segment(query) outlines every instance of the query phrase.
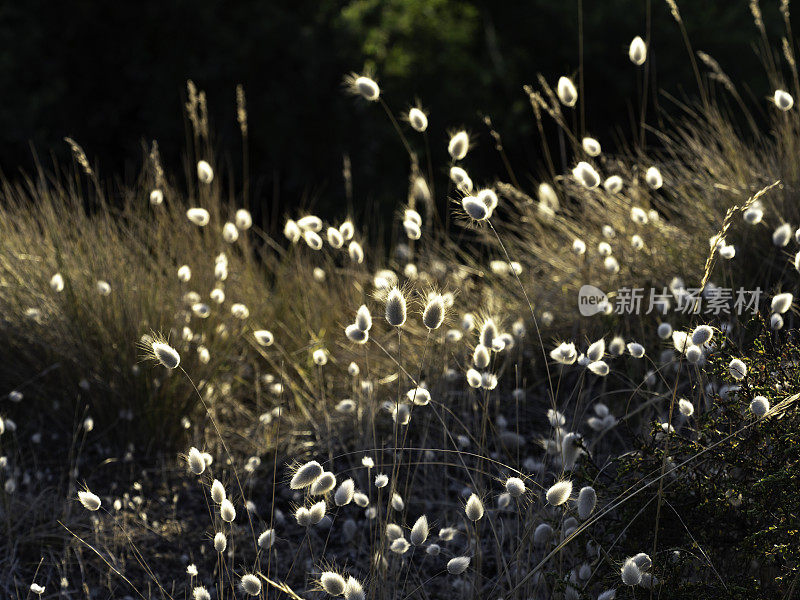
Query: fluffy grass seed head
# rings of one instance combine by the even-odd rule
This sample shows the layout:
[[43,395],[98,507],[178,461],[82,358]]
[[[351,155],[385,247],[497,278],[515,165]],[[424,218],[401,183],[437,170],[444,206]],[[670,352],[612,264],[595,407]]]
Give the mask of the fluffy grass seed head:
[[410,534],[410,542],[415,546],[420,546],[424,544],[429,534],[429,524],[426,516],[423,515],[417,519],[412,528]]
[[424,111],[419,108],[415,107],[410,109],[407,115],[407,119],[413,129],[418,132],[424,132],[428,126],[428,118]]
[[211,166],[208,162],[204,160],[200,160],[197,164],[197,171],[198,179],[201,183],[206,184],[210,184],[213,180],[214,176],[214,172]]
[[448,153],[454,161],[462,160],[466,156],[469,149],[470,139],[469,141],[469,136],[466,131],[460,130],[453,134],[450,138],[448,145]]
[[772,236],[773,244],[777,247],[786,247],[792,238],[792,229],[790,223],[784,223],[775,229]]
[[390,325],[396,327],[402,327],[405,323],[407,316],[407,304],[406,299],[402,291],[397,287],[393,287],[388,294],[385,306],[385,318]]
[[355,491],[355,484],[352,478],[348,478],[341,483],[334,494],[334,503],[338,506],[344,506],[348,504],[353,500]]
[[351,341],[361,344],[365,344],[369,339],[369,335],[368,331],[363,330],[356,324],[349,324],[345,329],[345,334],[347,338]]
[[324,471],[311,483],[310,490],[311,495],[320,496],[329,493],[336,485],[336,477],[331,471]]
[[645,63],[647,56],[647,48],[645,42],[640,36],[636,36],[631,42],[629,48],[629,58],[633,64],[640,66]]
[[744,362],[739,359],[732,359],[729,364],[729,373],[734,379],[738,381],[743,380],[747,373],[747,368]]
[[261,533],[257,539],[257,543],[259,548],[266,550],[271,548],[275,541],[276,537],[274,529],[268,529]]
[[321,589],[331,596],[339,596],[344,595],[347,585],[346,580],[338,573],[331,571],[323,571],[320,576],[319,583]]
[[197,586],[193,588],[192,595],[193,600],[211,600],[211,596],[206,588],[202,586]]
[[487,206],[477,196],[465,196],[461,201],[461,205],[464,211],[470,219],[480,222],[489,218],[489,212]]
[[338,228],[332,227],[328,227],[326,233],[326,237],[329,245],[333,248],[338,249],[342,247],[344,243],[344,238]]
[[568,78],[564,76],[559,78],[557,85],[557,94],[559,99],[562,104],[568,107],[574,107],[577,102],[578,96],[577,90],[573,82]]
[[524,494],[526,490],[526,487],[522,479],[515,477],[509,477],[505,483],[505,488],[508,493],[514,498],[518,498]]
[[578,515],[581,520],[587,520],[596,507],[597,497],[596,492],[592,486],[584,486],[579,492],[577,502]]
[[238,209],[235,214],[234,222],[236,227],[241,231],[245,231],[249,229],[252,225],[252,215],[248,210],[244,209]]
[[351,241],[348,246],[348,254],[352,262],[359,264],[363,263],[364,259],[364,252],[362,246],[356,241]]
[[186,216],[189,221],[195,225],[202,227],[207,226],[210,220],[210,215],[208,211],[203,208],[196,207],[190,208],[186,211]]
[[205,471],[206,463],[203,454],[195,447],[191,447],[186,457],[187,463],[191,472],[196,475],[200,475]]
[[469,566],[471,558],[467,556],[458,556],[448,561],[447,566],[447,570],[449,574],[455,575],[459,575],[465,572]]
[[701,346],[707,343],[712,339],[713,335],[713,330],[710,326],[706,325],[698,325],[693,331],[691,335],[691,340],[693,345]]
[[468,499],[465,506],[465,513],[468,519],[474,522],[480,520],[484,515],[484,505],[478,496],[473,493]]
[[365,600],[366,596],[362,584],[358,580],[351,576],[349,576],[347,580],[344,596],[345,600]]
[[345,84],[349,92],[355,95],[360,96],[368,101],[373,102],[378,101],[380,97],[380,88],[377,82],[369,76],[352,73],[345,77]]
[[253,334],[255,339],[258,344],[265,347],[271,346],[274,342],[274,336],[270,331],[266,330],[257,330],[253,332]]
[[370,330],[372,326],[372,318],[369,310],[366,305],[361,305],[357,311],[356,315],[355,324],[360,330],[366,332]]
[[65,285],[63,277],[60,273],[56,273],[51,277],[50,282],[50,287],[54,292],[59,293],[64,290]]
[[573,485],[571,481],[567,480],[563,480],[555,483],[547,490],[546,495],[547,502],[553,506],[559,506],[563,504],[568,500],[571,493]]
[[296,468],[290,482],[290,488],[296,490],[305,488],[311,485],[323,472],[322,466],[316,461],[310,461]]
[[769,402],[767,398],[763,396],[756,396],[751,402],[749,406],[750,410],[756,417],[761,418],[769,411],[770,406]]
[[566,365],[571,365],[577,360],[577,352],[574,343],[568,343],[564,342],[550,352],[550,357],[559,364]]
[[787,292],[785,293],[781,293],[774,296],[771,302],[771,312],[782,314],[786,312],[791,308],[793,301],[793,294]]
[[245,593],[251,596],[258,596],[261,592],[262,586],[260,581],[256,575],[250,574],[246,574],[241,577],[240,584],[241,588]]
[[650,186],[651,189],[656,190],[663,186],[663,180],[662,176],[660,172],[655,166],[652,166],[647,169],[645,176],[646,183]]
[[776,90],[774,93],[773,100],[774,104],[782,111],[786,111],[790,110],[793,106],[794,102],[793,97],[787,92],[783,90]]
[[219,480],[215,479],[214,480],[211,487],[211,495],[212,499],[215,503],[220,504],[226,499],[226,492],[223,484]]
[[600,176],[593,166],[584,161],[580,161],[572,171],[573,177],[587,189],[593,189],[598,187],[601,181]]
[[632,558],[628,558],[623,564],[621,571],[621,578],[624,585],[631,586],[639,585],[642,580],[642,572],[636,563]]
[[601,153],[601,146],[598,140],[590,137],[586,137],[582,139],[581,145],[584,151],[588,156],[593,157],[598,157]]
[[88,510],[93,512],[98,510],[101,505],[101,500],[98,496],[87,489],[85,489],[78,492],[78,499],[83,506]]
[[694,407],[692,403],[685,398],[681,398],[678,403],[679,412],[686,417],[691,417],[694,412]]
[[217,532],[214,537],[213,542],[214,547],[215,551],[220,553],[224,552],[227,547],[227,540],[225,534],[222,532]]
[[432,330],[438,329],[444,321],[446,308],[445,305],[444,297],[438,293],[432,292],[428,296],[422,315],[423,324],[427,329]]
[[220,515],[223,521],[227,523],[230,523],[234,521],[236,516],[236,512],[235,508],[230,500],[224,497],[220,504]]
[[622,190],[623,186],[623,179],[619,176],[613,175],[604,180],[603,186],[606,191],[611,194],[617,194]]

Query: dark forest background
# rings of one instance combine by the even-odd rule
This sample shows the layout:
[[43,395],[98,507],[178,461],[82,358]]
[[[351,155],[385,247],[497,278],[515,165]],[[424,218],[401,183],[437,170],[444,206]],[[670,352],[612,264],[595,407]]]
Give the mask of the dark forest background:
[[[45,164],[70,162],[64,135],[81,143],[102,177],[132,181],[143,163],[143,144],[157,139],[168,171],[183,173],[186,131],[182,108],[188,78],[207,92],[214,138],[223,169],[238,176],[241,168],[241,147],[236,119],[235,86],[242,83],[247,96],[250,136],[251,203],[260,217],[311,207],[325,216],[340,217],[347,211],[341,173],[344,154],[352,160],[356,217],[367,208],[387,215],[405,198],[408,164],[403,148],[380,107],[346,95],[341,80],[347,72],[373,68],[390,108],[398,114],[419,100],[430,113],[430,137],[435,165],[446,165],[447,129],[463,125],[476,136],[479,146],[466,165],[477,183],[504,172],[480,115],[490,114],[521,180],[537,178],[541,161],[540,142],[523,84],[535,84],[539,72],[554,84],[559,75],[576,75],[579,64],[579,0],[510,2],[483,0],[293,0],[169,0],[129,2],[27,0],[0,4],[0,168],[12,179],[33,166],[32,146]],[[583,0],[583,25],[586,132],[598,138],[607,152],[630,138],[639,101],[640,72],[626,58],[629,40],[646,32],[648,0]],[[710,53],[756,105],[771,92],[753,46],[758,38],[746,0],[684,0],[679,7],[695,49]],[[653,85],[679,97],[696,97],[697,89],[680,32],[664,1],[651,0],[650,66]],[[781,28],[777,2],[762,2],[766,23],[779,48]],[[658,102],[669,111],[669,100],[662,94]]]

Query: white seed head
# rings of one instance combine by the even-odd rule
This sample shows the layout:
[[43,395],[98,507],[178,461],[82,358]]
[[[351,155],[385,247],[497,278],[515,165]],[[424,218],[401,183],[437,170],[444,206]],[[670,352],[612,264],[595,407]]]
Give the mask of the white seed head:
[[657,333],[660,338],[665,340],[671,337],[673,331],[671,324],[665,322],[661,322],[658,327]]
[[568,78],[563,76],[558,80],[557,87],[557,95],[562,104],[569,107],[575,106],[578,98],[578,93],[576,88],[572,81]]
[[420,108],[411,108],[408,113],[408,120],[414,130],[420,132],[424,132],[428,126],[428,119],[425,113]]
[[661,173],[655,166],[651,166],[646,172],[645,179],[647,183],[651,189],[656,190],[662,187],[663,183],[663,179]]
[[786,312],[791,308],[793,301],[793,294],[786,292],[788,293],[781,293],[774,296],[771,303],[771,312],[782,314]]
[[763,417],[769,410],[770,406],[769,402],[767,398],[763,396],[757,396],[750,402],[750,408],[751,412],[759,418]]
[[517,498],[521,496],[525,493],[526,489],[525,485],[522,479],[515,477],[510,477],[506,480],[505,487],[506,490],[512,497]]
[[588,189],[594,189],[599,185],[601,180],[600,176],[593,166],[583,160],[571,171],[576,180]]
[[702,346],[704,344],[708,343],[712,339],[713,335],[713,330],[710,326],[706,325],[700,325],[694,329],[691,336],[691,340],[694,345]]
[[359,264],[363,263],[364,259],[364,252],[362,247],[359,243],[355,241],[351,241],[348,247],[348,254],[352,262]]
[[60,273],[56,273],[51,277],[50,282],[50,286],[52,290],[58,293],[63,292],[65,285],[63,277]]
[[357,311],[356,316],[355,324],[360,330],[365,332],[370,330],[372,326],[372,318],[369,310],[366,305],[361,305]]
[[469,147],[469,137],[466,131],[462,130],[456,133],[450,138],[448,146],[448,152],[453,160],[462,160],[467,154]]
[[357,324],[350,324],[345,329],[345,334],[348,339],[352,341],[360,344],[364,344],[368,341],[369,337],[369,333],[359,328]]
[[638,359],[644,357],[645,353],[645,348],[640,344],[635,342],[627,343],[627,349],[631,356]]
[[252,225],[252,218],[251,214],[248,210],[244,209],[238,209],[235,214],[235,225],[240,231],[244,231],[249,229]]
[[312,359],[314,363],[318,366],[325,366],[328,361],[328,357],[327,353],[324,349],[318,348],[312,354]]
[[205,587],[201,586],[196,586],[192,592],[192,596],[193,600],[211,600],[211,596]]
[[338,249],[342,247],[344,243],[344,239],[341,233],[337,228],[333,227],[329,227],[326,232],[326,237],[329,245],[334,248]]
[[567,480],[557,482],[546,491],[546,498],[548,503],[554,506],[558,506],[563,504],[568,500],[570,495],[572,492],[572,482]]
[[210,214],[206,209],[202,208],[194,207],[196,208],[189,208],[186,212],[187,219],[194,224],[200,227],[204,227],[209,223],[210,219]]
[[774,245],[778,247],[784,247],[788,244],[792,237],[792,229],[790,223],[785,223],[780,226],[773,231],[772,240]]
[[316,461],[310,461],[299,467],[295,472],[290,482],[290,488],[295,490],[302,489],[311,485],[323,472],[322,466]]
[[197,164],[197,173],[199,181],[204,184],[210,184],[213,180],[214,174],[213,170],[211,166],[208,162],[204,160],[200,160]]
[[380,89],[377,83],[371,78],[364,76],[360,76],[354,79],[353,84],[355,91],[368,101],[377,101],[380,96]]
[[603,360],[588,363],[587,367],[592,373],[599,376],[604,377],[608,375],[610,371],[609,365]]
[[310,491],[311,495],[324,495],[330,492],[336,485],[336,476],[331,472],[325,471],[311,483]]
[[322,589],[331,596],[339,596],[344,594],[346,587],[346,581],[340,574],[330,571],[323,571],[320,576],[319,584]]
[[603,184],[604,188],[608,193],[615,194],[619,193],[623,187],[623,180],[620,176],[614,175],[609,177],[605,180]]
[[257,541],[258,547],[262,549],[267,550],[271,548],[275,541],[276,537],[274,529],[268,529],[259,535]]
[[410,532],[410,541],[413,545],[418,546],[424,544],[429,534],[429,527],[427,517],[424,515],[417,519]]
[[227,546],[227,540],[225,534],[222,532],[216,532],[213,542],[215,550],[220,553],[224,552]]
[[424,310],[422,312],[422,322],[429,330],[438,329],[444,321],[445,306],[444,303],[444,297],[438,294],[431,294],[426,305]]
[[163,204],[163,192],[159,189],[153,189],[150,194],[149,199],[151,205],[156,206]]
[[302,232],[296,222],[290,219],[285,224],[283,232],[285,237],[292,243],[297,243],[302,236]]
[[458,575],[464,573],[469,566],[471,558],[467,556],[460,556],[452,559],[448,561],[447,566],[447,570],[449,574]]
[[241,587],[243,591],[247,594],[251,596],[258,596],[261,592],[261,583],[257,576],[252,574],[247,574],[241,577]]
[[629,57],[632,63],[638,66],[643,65],[646,60],[647,54],[647,48],[645,42],[640,36],[636,36],[632,41],[629,48]]
[[694,412],[694,407],[692,403],[685,398],[681,398],[678,403],[679,412],[686,417],[691,417]]
[[792,96],[788,92],[781,90],[776,90],[774,93],[773,100],[776,106],[782,111],[786,111],[790,110],[793,106],[794,101]]
[[582,147],[586,154],[591,157],[595,157],[601,154],[601,146],[598,140],[594,138],[589,137],[585,137],[582,141]]
[[353,577],[351,575],[347,580],[346,587],[344,591],[344,596],[345,600],[365,600],[366,596],[361,583]]
[[334,495],[334,503],[338,506],[344,506],[348,504],[353,500],[355,491],[355,485],[352,478],[348,478],[340,484]]
[[191,447],[187,456],[187,462],[192,473],[196,475],[200,475],[204,472],[206,465],[203,455],[196,447]]
[[385,308],[385,317],[388,323],[395,327],[399,327],[403,326],[406,320],[407,316],[406,300],[399,288],[393,287],[390,291],[387,298]]
[[624,563],[621,569],[621,578],[624,585],[631,586],[636,586],[642,581],[642,574],[637,564],[629,557]]
[[315,525],[319,523],[324,518],[326,511],[326,504],[324,500],[314,504],[308,509],[308,513],[311,523]]
[[489,213],[487,206],[475,196],[465,196],[461,202],[462,207],[466,214],[472,219],[478,221],[482,221],[488,219]]
[[597,496],[593,487],[589,486],[584,486],[579,492],[577,503],[578,515],[581,520],[586,520],[594,510],[597,500]]
[[274,342],[274,336],[270,331],[266,330],[257,330],[253,332],[254,337],[259,345],[266,347],[271,346]]
[[235,508],[230,500],[226,498],[221,501],[220,506],[220,516],[224,522],[229,523],[235,520],[236,514]]
[[478,521],[484,516],[484,505],[478,496],[473,493],[469,497],[465,506],[465,513],[468,519],[472,521]]
[[736,380],[743,380],[747,373],[747,368],[744,362],[739,359],[733,359],[729,364],[729,371],[731,376]]
[[219,480],[215,479],[214,480],[211,487],[211,495],[212,499],[215,503],[219,504],[226,499],[226,492],[224,486]]
[[78,492],[78,498],[82,505],[88,510],[93,512],[98,510],[101,505],[101,499],[96,495],[88,490],[83,490]]

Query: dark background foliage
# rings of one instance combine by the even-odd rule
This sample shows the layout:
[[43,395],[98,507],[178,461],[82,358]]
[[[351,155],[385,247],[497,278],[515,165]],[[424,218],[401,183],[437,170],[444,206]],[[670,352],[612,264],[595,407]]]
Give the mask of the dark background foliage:
[[[541,144],[522,85],[535,83],[540,72],[553,84],[561,74],[578,75],[579,0],[511,2],[483,0],[332,0],[256,1],[188,0],[121,2],[31,0],[0,5],[0,165],[7,177],[33,166],[31,143],[46,164],[52,155],[63,164],[69,155],[62,138],[68,135],[80,142],[102,175],[131,179],[142,165],[142,141],[158,140],[167,169],[181,169],[186,140],[182,111],[187,78],[208,92],[212,129],[220,155],[232,173],[240,173],[241,152],[235,113],[235,85],[244,84],[249,112],[253,204],[257,214],[266,205],[281,213],[305,204],[332,218],[346,212],[341,174],[343,155],[352,157],[356,215],[369,205],[386,214],[404,199],[408,164],[400,142],[380,108],[343,94],[342,77],[350,71],[373,67],[390,107],[398,114],[419,99],[430,112],[430,136],[435,164],[445,165],[447,129],[465,125],[480,143],[468,166],[477,183],[504,173],[480,115],[489,114],[501,134],[518,176],[524,181],[539,174]],[[586,132],[599,138],[607,150],[630,138],[638,109],[641,77],[627,59],[627,45],[636,34],[646,35],[647,0],[605,0],[582,3],[586,96]],[[761,103],[770,90],[752,45],[758,38],[746,0],[683,2],[681,13],[695,48],[712,54],[731,77]],[[664,2],[651,0],[651,84],[678,96],[696,96],[696,86],[678,27]],[[779,16],[776,4],[764,7],[766,23],[779,48]]]

